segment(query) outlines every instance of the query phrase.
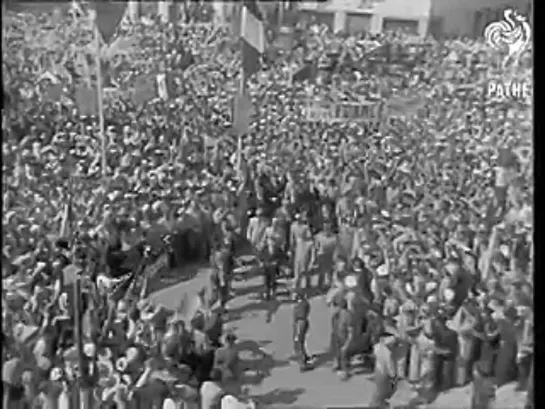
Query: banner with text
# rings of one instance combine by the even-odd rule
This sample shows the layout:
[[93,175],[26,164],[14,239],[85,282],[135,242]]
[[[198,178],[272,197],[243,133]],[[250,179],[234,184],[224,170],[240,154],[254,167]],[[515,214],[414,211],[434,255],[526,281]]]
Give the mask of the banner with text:
[[357,122],[372,123],[379,122],[381,118],[383,107],[381,102],[339,102],[308,100],[306,110],[306,120],[313,122],[323,121],[328,122]]

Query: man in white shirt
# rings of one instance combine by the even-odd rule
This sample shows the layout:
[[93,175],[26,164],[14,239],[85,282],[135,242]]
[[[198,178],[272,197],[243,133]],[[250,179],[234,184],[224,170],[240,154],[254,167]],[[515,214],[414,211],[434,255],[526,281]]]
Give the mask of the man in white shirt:
[[385,331],[381,335],[379,343],[374,346],[375,364],[374,379],[375,377],[375,390],[373,395],[371,407],[381,408],[389,408],[388,401],[395,393],[397,377],[394,359],[392,351],[398,339],[389,332]]
[[210,380],[203,383],[200,389],[201,403],[200,409],[220,409],[222,405],[221,406],[222,398],[227,394],[221,384],[221,380],[222,374],[220,369],[214,368],[210,374]]

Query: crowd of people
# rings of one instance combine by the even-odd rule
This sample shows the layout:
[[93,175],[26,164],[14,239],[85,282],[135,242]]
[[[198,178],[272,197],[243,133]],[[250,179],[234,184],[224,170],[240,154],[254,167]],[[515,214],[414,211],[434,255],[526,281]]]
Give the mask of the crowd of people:
[[[262,71],[247,81],[254,112],[244,143],[239,168],[232,130],[232,97],[238,90],[239,57],[235,39],[227,27],[196,24],[124,24],[118,31],[138,44],[111,61],[118,91],[107,95],[104,110],[107,144],[105,177],[101,168],[101,145],[96,117],[81,117],[69,94],[62,101],[49,101],[38,78],[62,62],[69,44],[91,43],[90,31],[69,17],[51,23],[52,16],[11,15],[4,38],[3,178],[3,366],[5,407],[68,407],[74,385],[106,407],[159,407],[169,400],[214,408],[221,400],[245,406],[232,385],[242,383],[236,357],[236,335],[223,333],[239,242],[247,241],[260,262],[266,299],[275,298],[278,275],[290,276],[297,304],[295,344],[302,370],[312,369],[304,347],[308,316],[305,299],[318,292],[327,292],[332,309],[332,346],[342,378],[349,378],[352,357],[375,352],[376,404],[383,408],[400,378],[416,384],[419,395],[414,404],[433,401],[439,392],[474,381],[473,408],[485,408],[490,395],[482,385],[502,385],[517,380],[521,389],[528,388],[528,406],[533,392],[532,191],[532,120],[528,101],[489,98],[485,82],[500,75],[531,81],[530,53],[518,65],[506,71],[497,52],[476,40],[422,41],[400,33],[377,36],[336,34],[316,25],[298,29],[298,39],[290,50],[270,46]],[[165,251],[173,250],[172,264],[185,264],[188,258],[207,260],[218,270],[210,290],[172,312],[138,299],[138,293],[113,298],[110,286],[119,275],[112,257],[145,243],[139,255],[147,259],[152,232],[171,236]],[[309,96],[346,101],[378,101],[384,103],[380,118],[339,121],[309,121],[305,111]],[[135,107],[128,92],[138,74],[156,75],[165,65],[182,76],[168,101],[156,99]],[[310,60],[330,60],[332,54],[339,58],[338,68],[316,81],[294,81],[292,73]],[[408,63],[369,57],[369,50],[387,43],[409,59]],[[75,80],[56,70],[68,94]],[[179,68],[180,56],[191,52],[192,66]]]

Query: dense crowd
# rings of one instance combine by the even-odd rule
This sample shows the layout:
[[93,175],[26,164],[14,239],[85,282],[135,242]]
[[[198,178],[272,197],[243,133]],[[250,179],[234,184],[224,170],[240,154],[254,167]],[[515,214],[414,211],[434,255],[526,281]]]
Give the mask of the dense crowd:
[[[247,82],[255,112],[243,144],[241,167],[237,168],[236,141],[231,132],[233,95],[238,91],[239,54],[228,28],[205,25],[124,24],[118,36],[130,39],[130,46],[111,57],[109,75],[119,90],[106,94],[107,171],[102,177],[101,145],[95,117],[80,117],[70,97],[79,67],[66,67],[65,61],[92,43],[86,24],[20,14],[8,22],[4,45],[3,174],[3,352],[5,401],[51,408],[70,396],[71,386],[82,385],[106,406],[161,407],[166,397],[207,408],[217,407],[222,396],[232,400],[241,378],[236,357],[236,336],[222,331],[240,242],[247,241],[260,262],[266,299],[275,298],[277,277],[287,274],[301,306],[314,291],[327,292],[332,309],[332,347],[344,379],[350,376],[351,358],[375,350],[376,405],[385,405],[398,378],[416,383],[420,401],[431,402],[439,392],[474,380],[473,408],[484,408],[489,397],[486,380],[500,386],[516,379],[530,397],[533,362],[532,223],[532,123],[528,101],[497,100],[486,94],[486,81],[501,75],[531,81],[529,53],[517,67],[505,71],[499,54],[477,41],[423,41],[398,33],[371,37],[336,34],[316,25],[300,29],[291,50],[271,46],[261,71]],[[173,264],[182,265],[188,253],[210,261],[217,271],[210,288],[172,313],[132,296],[113,297],[110,291],[121,269],[111,260],[146,242],[138,252],[144,266],[149,255],[151,231],[170,236]],[[306,99],[327,96],[338,101],[382,101],[381,117],[366,121],[306,121]],[[138,74],[155,75],[166,67],[180,76],[168,101],[155,99],[136,107],[129,95]],[[292,73],[312,59],[329,64],[333,54],[340,62],[332,74],[323,71],[317,81],[294,81]],[[296,327],[295,344],[302,370],[312,369],[304,345],[309,312],[300,307],[294,319],[307,324]],[[67,96],[60,101],[49,100],[41,78],[46,70],[62,81]],[[385,44],[408,60],[398,64],[369,53]],[[74,320],[82,321],[85,358],[77,356]],[[80,279],[84,296],[81,303],[73,297],[72,286]],[[193,59],[188,67],[181,62],[189,52]],[[79,304],[81,318],[72,311]]]

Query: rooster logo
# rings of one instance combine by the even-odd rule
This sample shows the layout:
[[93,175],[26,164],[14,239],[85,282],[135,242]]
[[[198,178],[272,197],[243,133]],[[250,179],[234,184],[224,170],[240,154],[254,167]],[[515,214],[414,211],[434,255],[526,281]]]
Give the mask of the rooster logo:
[[521,15],[512,9],[506,9],[504,12],[504,20],[490,23],[485,29],[484,34],[486,42],[491,46],[497,49],[507,49],[507,55],[503,61],[505,67],[509,61],[516,61],[521,54],[526,50],[531,40],[531,28],[526,17]]

